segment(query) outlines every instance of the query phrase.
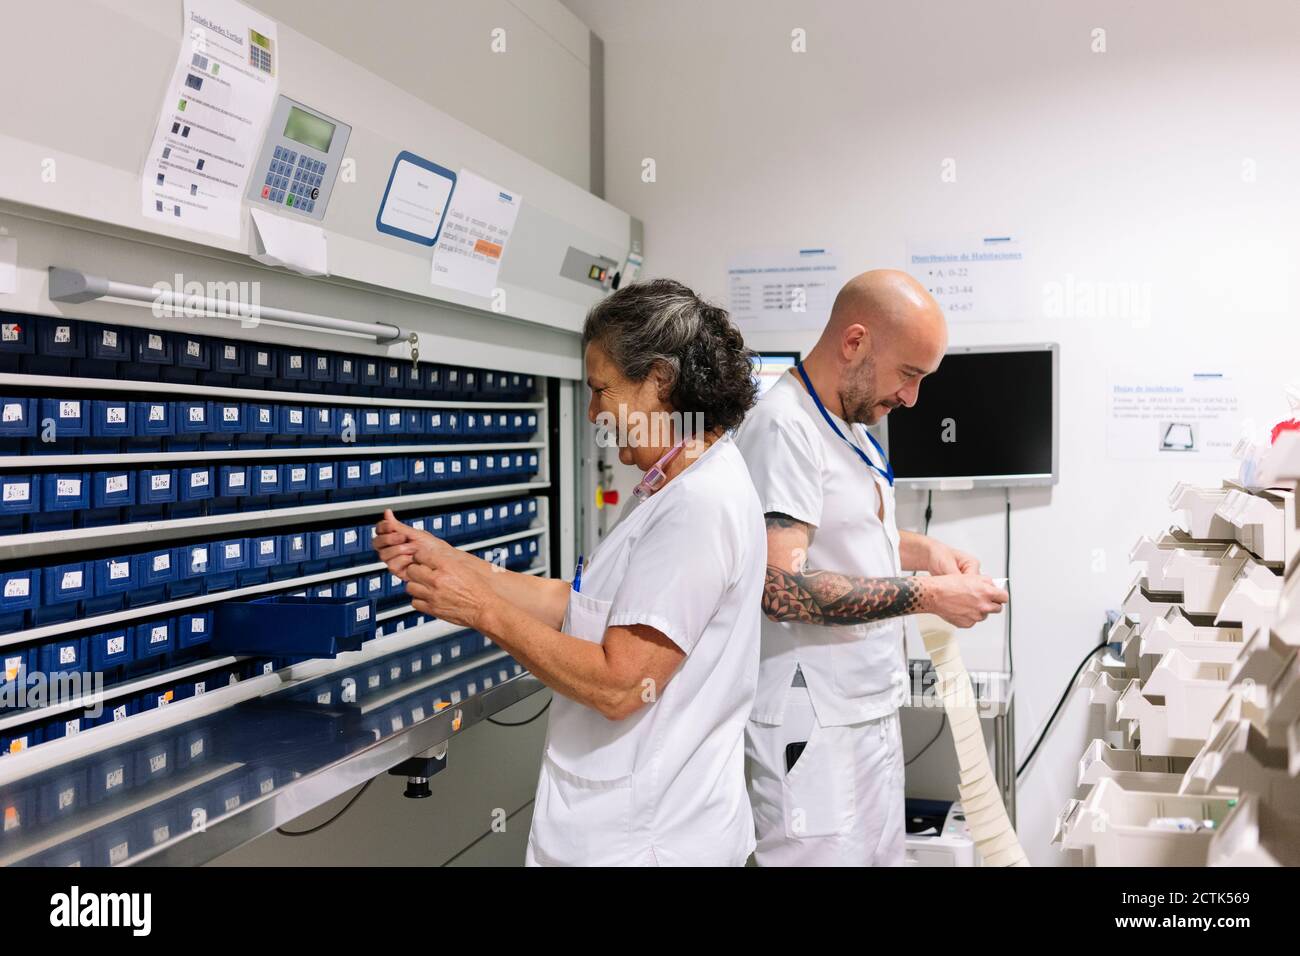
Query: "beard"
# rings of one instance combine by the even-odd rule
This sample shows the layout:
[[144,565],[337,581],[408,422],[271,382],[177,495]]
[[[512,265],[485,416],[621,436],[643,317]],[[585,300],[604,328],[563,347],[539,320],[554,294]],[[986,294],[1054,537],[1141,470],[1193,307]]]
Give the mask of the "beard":
[[846,422],[870,426],[877,423],[891,409],[900,404],[892,401],[882,401],[876,397],[876,370],[873,357],[868,356],[863,361],[857,374],[840,393],[841,406],[844,411]]

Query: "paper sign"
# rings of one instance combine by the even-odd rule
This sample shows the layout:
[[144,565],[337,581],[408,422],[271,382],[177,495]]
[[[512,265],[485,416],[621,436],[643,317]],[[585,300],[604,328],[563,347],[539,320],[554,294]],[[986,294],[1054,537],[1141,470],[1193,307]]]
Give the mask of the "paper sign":
[[1187,371],[1129,371],[1111,370],[1108,397],[1108,451],[1111,458],[1132,460],[1151,459],[1176,460],[1190,458],[1206,460],[1230,460],[1234,446],[1243,429],[1238,390],[1231,375],[1221,370]]
[[280,65],[276,23],[235,0],[186,0],[183,7],[184,25],[180,54],[163,98],[159,119],[142,173],[142,214],[147,217],[207,233],[239,238],[241,200],[275,100]]
[[432,246],[437,241],[456,180],[455,173],[409,152],[401,152],[395,161],[376,221],[376,229],[424,245]]
[[490,296],[496,286],[500,265],[522,203],[522,197],[463,168],[459,173],[433,257],[431,279],[433,283],[484,297]]
[[831,307],[842,283],[837,259],[824,248],[807,248],[788,251],[771,251],[734,258],[728,270],[729,310],[733,319],[744,329],[756,331],[823,328],[830,313]]
[[1025,319],[1027,306],[1024,270],[1024,248],[1018,236],[992,235],[939,240],[913,240],[908,243],[908,272],[925,286],[942,308],[949,321],[1004,321]]

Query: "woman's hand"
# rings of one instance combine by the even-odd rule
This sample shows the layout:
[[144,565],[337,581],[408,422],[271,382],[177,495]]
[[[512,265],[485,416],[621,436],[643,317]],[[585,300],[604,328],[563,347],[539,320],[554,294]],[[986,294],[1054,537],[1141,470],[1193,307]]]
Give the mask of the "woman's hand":
[[468,556],[439,542],[444,547],[421,549],[406,569],[407,593],[411,596],[414,608],[418,611],[455,624],[480,630],[486,613],[498,599]]
[[400,522],[390,510],[386,510],[384,516],[376,526],[376,532],[372,546],[389,570],[403,581],[408,580],[408,569],[416,554],[426,550],[435,553],[445,550],[461,554],[458,550],[430,533],[413,528]]

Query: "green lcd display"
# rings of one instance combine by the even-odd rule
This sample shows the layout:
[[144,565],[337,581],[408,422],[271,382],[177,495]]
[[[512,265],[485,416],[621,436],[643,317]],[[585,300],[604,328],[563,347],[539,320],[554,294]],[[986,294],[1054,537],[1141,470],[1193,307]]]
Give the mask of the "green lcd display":
[[284,132],[285,136],[298,142],[316,149],[323,153],[328,153],[336,127],[326,120],[297,107],[291,107],[289,113]]

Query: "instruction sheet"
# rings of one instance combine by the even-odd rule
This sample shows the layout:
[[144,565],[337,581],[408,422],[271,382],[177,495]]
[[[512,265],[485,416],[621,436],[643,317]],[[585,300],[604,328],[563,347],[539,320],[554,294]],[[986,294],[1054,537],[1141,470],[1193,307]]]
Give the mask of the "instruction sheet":
[[728,270],[728,303],[731,316],[743,330],[770,331],[801,329],[819,329],[824,326],[841,283],[838,260],[826,248],[809,248],[774,250],[734,256]]
[[460,169],[433,256],[431,279],[433,283],[484,297],[491,296],[497,284],[499,269],[522,203],[522,197],[465,169]]
[[1108,384],[1108,449],[1110,457],[1116,459],[1178,459],[1191,457],[1215,460],[1231,460],[1233,448],[1241,434],[1243,425],[1238,388],[1231,373],[1221,370],[1208,369],[1183,371],[1111,371]]
[[276,98],[279,69],[279,50],[275,22],[235,0],[184,0],[184,32],[179,57],[164,96],[158,122],[142,174],[142,211],[145,217],[203,232],[235,238],[240,236],[241,203],[256,154]]

